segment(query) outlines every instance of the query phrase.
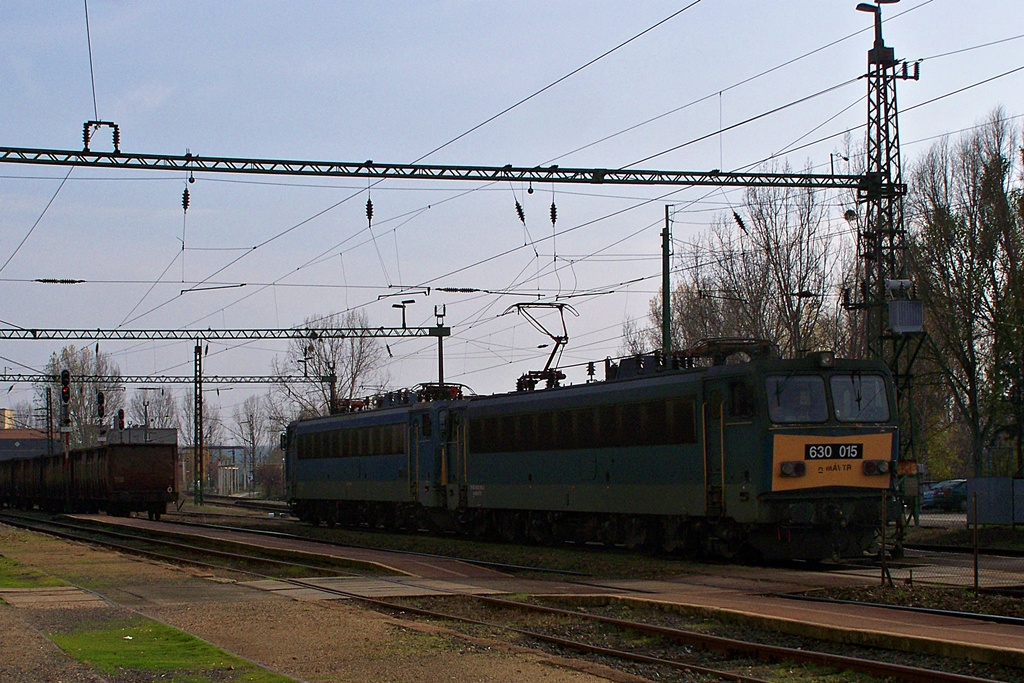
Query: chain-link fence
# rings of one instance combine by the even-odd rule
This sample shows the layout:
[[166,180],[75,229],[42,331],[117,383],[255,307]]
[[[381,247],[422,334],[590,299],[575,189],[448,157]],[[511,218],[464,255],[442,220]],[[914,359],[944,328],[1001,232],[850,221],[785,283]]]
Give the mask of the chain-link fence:
[[883,508],[887,519],[885,543],[886,552],[879,556],[881,582],[969,588],[978,591],[1024,591],[1024,514],[1024,481],[1005,478],[963,480],[962,490],[939,505],[932,498],[922,510],[919,501],[888,497]]

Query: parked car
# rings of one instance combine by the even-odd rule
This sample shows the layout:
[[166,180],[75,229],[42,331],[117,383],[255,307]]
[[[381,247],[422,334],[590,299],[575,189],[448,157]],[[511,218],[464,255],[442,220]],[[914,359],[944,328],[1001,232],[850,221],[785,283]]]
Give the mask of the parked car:
[[922,496],[922,509],[931,509],[955,511],[967,511],[967,500],[966,479],[953,479],[939,482],[924,492]]

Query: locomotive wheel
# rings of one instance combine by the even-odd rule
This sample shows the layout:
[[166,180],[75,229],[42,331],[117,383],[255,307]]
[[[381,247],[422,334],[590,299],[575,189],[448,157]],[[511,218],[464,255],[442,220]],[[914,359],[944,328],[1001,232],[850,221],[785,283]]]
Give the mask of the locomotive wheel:
[[630,517],[623,523],[622,540],[625,547],[631,550],[637,549],[646,545],[648,541],[648,526],[645,520],[638,517]]
[[539,545],[548,545],[552,544],[554,538],[551,521],[543,513],[537,513],[530,516],[528,534],[531,541]]
[[684,545],[678,537],[680,523],[678,519],[669,517],[664,517],[662,521],[660,532],[660,545],[662,550],[667,553],[672,553],[680,548]]
[[497,526],[500,539],[505,542],[512,543],[519,542],[522,538],[522,524],[518,514],[511,512],[503,512],[499,514]]

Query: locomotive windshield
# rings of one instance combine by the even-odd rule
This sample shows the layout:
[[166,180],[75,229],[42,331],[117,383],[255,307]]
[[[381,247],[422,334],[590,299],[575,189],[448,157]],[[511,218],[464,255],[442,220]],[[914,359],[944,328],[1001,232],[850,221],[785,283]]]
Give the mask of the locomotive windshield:
[[890,415],[884,379],[878,375],[862,375],[857,373],[842,375],[833,375],[830,379],[830,387],[837,421],[846,422],[878,422],[887,421]]
[[[829,419],[824,377],[817,375],[791,375],[769,376],[766,380],[766,389],[770,419],[776,423],[822,423]],[[890,411],[885,380],[880,374],[842,373],[829,376],[829,387],[836,420],[840,422],[884,422],[890,419]]]
[[813,375],[789,375],[767,377],[766,384],[770,419],[774,422],[780,423],[803,422],[825,422],[828,417],[824,380],[821,376]]

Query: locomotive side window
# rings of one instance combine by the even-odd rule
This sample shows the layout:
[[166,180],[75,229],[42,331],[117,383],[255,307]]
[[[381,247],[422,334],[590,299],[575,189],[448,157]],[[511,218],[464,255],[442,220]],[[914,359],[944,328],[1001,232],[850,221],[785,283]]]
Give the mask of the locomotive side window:
[[691,398],[673,400],[666,402],[669,442],[674,443],[696,443],[696,435],[694,403]]
[[730,400],[729,412],[731,416],[738,417],[750,417],[754,411],[753,398],[747,384],[742,381],[730,382],[729,388]]
[[556,448],[565,449],[573,448],[575,444],[579,442],[574,423],[574,411],[564,410],[555,413],[555,431],[554,436]]
[[821,376],[807,375],[789,375],[785,376],[769,376],[766,381],[766,389],[770,418],[775,423],[794,423],[799,422],[818,423],[826,421],[828,417],[824,380]]
[[857,373],[842,375],[834,375],[829,379],[836,419],[843,422],[880,422],[889,420],[890,414],[884,379],[878,375],[862,375]]
[[576,445],[581,448],[590,448],[597,447],[599,443],[598,438],[598,428],[595,422],[595,410],[591,408],[573,410],[574,414]]
[[647,437],[647,442],[654,445],[671,443],[668,431],[668,420],[667,416],[668,406],[665,402],[653,402],[648,405],[646,429]]
[[618,412],[615,405],[605,405],[598,408],[598,446],[616,446],[620,445],[619,440],[620,432],[618,422]]
[[[517,435],[516,416],[512,415],[504,415],[499,418],[495,418],[499,421],[500,426],[497,437],[493,438],[493,441],[489,442],[487,448],[494,448],[499,452],[503,452],[512,451],[517,449]],[[491,446],[492,442],[495,445]]]
[[546,450],[556,448],[557,444],[554,428],[554,415],[549,412],[544,412],[536,415],[536,433],[535,448],[539,450]]
[[482,453],[528,451],[569,450],[593,448],[628,447],[696,443],[696,435],[694,401],[690,398],[591,407],[556,411],[471,419],[469,425],[472,451]]

